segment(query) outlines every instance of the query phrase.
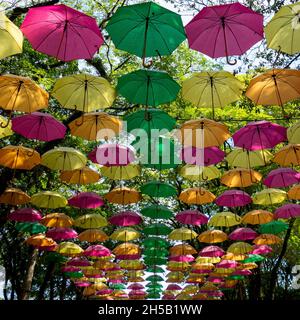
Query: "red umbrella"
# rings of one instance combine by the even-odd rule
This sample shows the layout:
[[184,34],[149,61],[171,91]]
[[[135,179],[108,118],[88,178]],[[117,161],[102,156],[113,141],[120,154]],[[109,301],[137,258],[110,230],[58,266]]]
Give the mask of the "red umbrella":
[[16,221],[21,222],[33,222],[40,221],[42,218],[41,213],[38,211],[34,209],[30,208],[20,208],[22,209],[15,210],[9,213],[8,216],[8,220]]
[[269,172],[269,173],[263,182],[267,187],[272,188],[284,188],[294,184],[298,184],[300,181],[300,174],[296,171],[291,168],[279,168]]
[[233,3],[231,4],[219,5],[207,7],[203,9],[187,24],[185,28],[190,48],[201,52],[213,58],[226,57],[228,62],[228,56],[235,55],[241,55],[263,38],[263,15],[255,12],[239,3]]
[[240,190],[226,190],[226,191],[222,193],[219,197],[216,198],[215,203],[219,206],[233,207],[237,207],[244,206],[252,202],[251,196],[245,192]]
[[204,214],[197,210],[186,210],[178,213],[175,218],[178,221],[183,224],[197,225],[206,224],[208,221],[208,217],[204,215]]
[[68,200],[68,204],[71,206],[79,208],[86,208],[90,209],[97,208],[105,204],[104,203],[103,199],[100,196],[93,192],[82,192],[77,195],[73,197]]
[[181,151],[181,160],[188,164],[197,165],[207,166],[214,165],[220,162],[224,159],[225,155],[225,152],[214,146],[212,147],[207,147],[202,149],[191,146],[186,146],[188,147],[184,147]]
[[46,113],[38,112],[33,112],[33,113],[16,117],[12,119],[12,130],[17,133],[29,139],[34,139],[42,141],[50,141],[64,138],[67,129],[62,123],[57,120],[51,115]]
[[238,228],[233,231],[233,232],[229,234],[229,239],[237,241],[242,241],[251,240],[255,239],[258,235],[255,231],[250,228]]
[[280,207],[275,210],[275,218],[278,219],[284,219],[295,218],[300,217],[300,205],[298,204],[286,204]]
[[142,220],[141,216],[133,211],[128,211],[123,211],[116,214],[109,218],[109,222],[114,225],[121,226],[130,226],[139,224],[143,221]]
[[95,19],[62,4],[61,5],[45,6],[31,8],[27,14],[21,26],[22,31],[29,41],[34,49],[40,52],[53,56],[62,61],[69,61],[79,59],[91,59],[98,50],[104,41],[99,28]]
[[66,240],[70,239],[74,239],[78,237],[78,236],[77,232],[73,229],[69,228],[63,228],[59,227],[57,228],[53,228],[49,230],[46,232],[46,236],[51,238],[55,240],[56,241]]

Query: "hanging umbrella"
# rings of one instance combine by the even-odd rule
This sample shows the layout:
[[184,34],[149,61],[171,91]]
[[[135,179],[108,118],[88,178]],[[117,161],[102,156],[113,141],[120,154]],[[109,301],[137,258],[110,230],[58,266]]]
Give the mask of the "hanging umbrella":
[[41,163],[41,159],[39,153],[31,148],[27,148],[22,146],[17,146],[9,145],[0,149],[0,165],[8,168],[15,169],[30,170]]
[[298,121],[287,129],[287,134],[288,142],[291,144],[300,144],[300,121]]
[[193,255],[197,253],[197,250],[189,244],[184,243],[182,244],[178,244],[170,248],[169,247],[170,256],[187,255]]
[[82,209],[82,208],[87,209],[94,209],[104,205],[104,202],[102,198],[97,194],[93,192],[82,192],[78,194],[69,199],[68,202],[69,205],[75,207]]
[[219,206],[234,207],[238,207],[245,206],[253,201],[250,196],[250,195],[243,191],[239,190],[226,190],[220,196],[219,195],[215,201],[215,203]]
[[144,226],[143,233],[146,235],[156,235],[154,236],[163,235],[168,235],[172,230],[171,228],[164,224],[160,223],[154,223],[145,227]]
[[16,117],[12,119],[12,130],[28,139],[34,139],[42,141],[50,141],[54,140],[63,139],[66,133],[66,128],[61,122],[57,120],[51,115],[46,113],[38,112],[33,112],[33,113]]
[[[11,124],[8,119],[0,115],[0,134],[0,139],[13,135],[14,132],[13,132],[11,128]],[[6,123],[8,124],[4,126],[4,129],[2,124],[5,124]]]
[[129,227],[123,227],[125,228],[120,228],[115,230],[110,236],[110,239],[117,241],[123,241],[125,242],[134,240],[140,238],[140,233],[134,229]]
[[55,5],[30,8],[21,26],[22,31],[29,41],[34,49],[63,61],[68,61],[80,59],[91,59],[98,50],[104,41],[95,19],[63,4]]
[[272,153],[267,150],[259,150],[251,151],[238,148],[236,148],[227,155],[226,158],[227,161],[229,166],[233,167],[237,167],[250,169],[251,168],[260,166],[264,166],[270,163],[273,157]]
[[91,245],[86,249],[84,250],[83,255],[87,256],[88,257],[104,257],[109,256],[111,255],[111,251],[107,248],[101,245]]
[[157,56],[170,55],[179,45],[186,38],[184,29],[180,15],[158,5],[158,4],[151,2],[120,7],[109,21],[106,27],[106,29],[111,37],[116,48],[123,50],[143,58]]
[[141,176],[141,169],[139,165],[135,164],[129,164],[125,166],[102,166],[101,171],[102,175],[112,180],[130,180],[137,176]]
[[147,248],[152,248],[167,247],[169,246],[169,242],[164,239],[163,239],[159,237],[147,237],[147,238],[143,240],[143,246]]
[[103,242],[109,239],[109,238],[105,232],[99,229],[88,229],[82,232],[78,235],[78,239],[83,242],[84,241],[93,243],[94,242]]
[[[293,204],[289,203],[291,204],[286,204],[280,207],[275,210],[275,218],[278,219],[283,219],[296,218],[300,216],[300,205],[298,204]],[[265,233],[264,231],[263,233]]]
[[74,170],[83,168],[86,164],[87,160],[84,154],[77,150],[73,148],[67,147],[58,147],[49,151],[48,151],[42,155],[42,162],[41,164],[53,170]]
[[259,41],[263,39],[263,15],[252,10],[237,2],[235,3],[204,7],[185,27],[190,48],[201,52],[213,58],[226,57],[228,63],[235,64],[228,61],[228,57],[234,55],[241,55]]
[[184,210],[186,211],[182,211],[176,214],[175,219],[182,224],[195,225],[199,226],[203,224],[207,224],[208,220],[208,217],[199,211],[197,210]]
[[253,243],[257,245],[269,245],[278,244],[282,242],[281,238],[278,237],[278,236],[271,234],[261,234],[253,240]]
[[113,249],[112,252],[116,255],[137,255],[141,254],[141,249],[139,246],[139,245],[127,242],[123,242],[125,243],[120,244]]
[[206,246],[199,252],[199,256],[204,257],[219,257],[223,256],[225,252],[224,251],[223,249],[217,246]]
[[253,250],[249,253],[254,254],[261,254],[259,255],[271,253],[273,250],[270,246],[266,245],[254,245],[253,248]]
[[285,188],[291,185],[296,184],[300,182],[300,174],[296,171],[290,168],[279,168],[269,172],[267,176],[264,180],[263,182],[267,187],[272,188]]
[[109,222],[114,225],[119,226],[123,226],[123,227],[127,226],[131,226],[140,224],[142,221],[142,219],[140,215],[133,211],[126,210],[128,211],[123,211],[113,215],[109,218]]
[[31,198],[31,203],[37,207],[46,208],[50,208],[54,209],[64,207],[67,205],[67,201],[61,194],[57,192],[47,191],[43,191],[33,195]]
[[225,172],[221,178],[221,183],[229,187],[247,187],[259,182],[262,178],[262,175],[258,172],[251,169],[250,169],[236,168],[238,169],[233,169],[226,172]]
[[265,234],[277,234],[287,230],[289,225],[281,221],[272,221],[265,224],[261,224],[258,230],[260,233]]
[[210,219],[208,223],[209,226],[220,227],[231,227],[237,225],[241,223],[241,218],[237,215],[231,212],[221,212],[214,214]]
[[200,187],[201,188],[190,188],[185,190],[181,192],[179,196],[179,200],[185,203],[190,204],[203,204],[210,203],[214,201],[215,197],[211,192],[205,189]]
[[169,184],[154,180],[154,181],[147,182],[146,184],[142,185],[140,189],[142,194],[144,194],[148,195],[152,197],[161,197],[166,198],[174,196],[177,194],[177,189],[173,186]]
[[288,191],[288,198],[292,200],[299,200],[300,198],[300,186],[299,184],[294,186]]
[[[240,129],[234,133],[232,137],[234,141],[234,145],[248,150],[253,151],[271,148],[284,141],[287,139],[286,132],[286,128],[277,124],[266,121],[262,121],[250,122],[245,126]],[[251,137],[251,139],[248,138]]]
[[74,225],[81,228],[85,229],[98,228],[103,227],[107,225],[107,220],[100,214],[94,213],[96,214],[86,214],[82,216],[81,216],[74,221]]
[[43,217],[40,222],[42,224],[49,228],[56,228],[60,227],[67,228],[72,226],[73,224],[73,219],[67,215],[63,213],[50,213]]
[[244,261],[243,259],[243,263],[261,262],[265,260],[266,259],[262,256],[257,254],[249,254],[247,258]]
[[118,83],[117,88],[118,93],[125,97],[127,101],[134,104],[138,104],[155,107],[159,105],[169,103],[175,100],[180,89],[179,84],[174,80],[165,72],[156,71],[148,70],[138,70],[124,75],[118,79]]
[[10,212],[7,217],[8,219],[9,220],[21,222],[40,222],[42,218],[42,216],[40,212],[34,209],[30,208],[21,208]]
[[243,216],[242,217],[242,223],[247,224],[251,224],[253,225],[258,224],[262,224],[267,223],[273,220],[273,214],[270,212],[263,210],[254,210],[247,213]]
[[238,263],[234,260],[222,260],[222,261],[217,264],[216,263],[216,268],[220,268],[235,269],[238,265]]
[[120,188],[115,188],[109,192],[105,195],[104,196],[105,199],[110,202],[115,204],[119,204],[123,205],[132,203],[136,203],[140,201],[141,197],[140,193],[136,190],[132,188],[132,189],[126,187],[122,187]]
[[210,147],[202,148],[202,149],[190,146],[187,146],[181,150],[180,157],[181,155],[181,160],[188,164],[204,166],[209,166],[214,165],[222,161],[223,160],[225,156],[225,152],[214,146]]
[[219,230],[207,230],[209,231],[202,232],[197,238],[199,242],[208,243],[215,243],[224,242],[228,238],[226,233],[223,232]]
[[23,232],[31,234],[38,234],[45,233],[47,229],[47,228],[39,223],[33,222],[20,222],[15,225],[16,229],[20,232]]
[[245,254],[249,253],[253,249],[251,245],[245,242],[235,242],[228,247],[227,252],[235,254]]
[[288,194],[284,191],[279,189],[269,188],[264,190],[263,190],[252,195],[252,200],[254,204],[263,205],[272,205],[280,203],[286,200]]
[[74,243],[70,242],[61,242],[56,250],[58,253],[64,256],[68,256],[72,257],[81,255],[84,251],[81,247]]
[[192,181],[207,181],[219,178],[221,175],[221,173],[217,167],[211,166],[202,167],[202,166],[191,165],[187,164],[180,169],[179,174],[183,176],[185,178]]
[[63,171],[60,174],[60,180],[67,183],[72,184],[84,185],[89,184],[96,183],[100,180],[100,176],[98,172],[93,170],[88,167],[84,167],[80,169]]
[[76,231],[74,229],[68,228],[56,227],[58,228],[52,228],[47,231],[46,234],[47,237],[51,238],[56,241],[60,241],[65,240],[74,239],[78,237],[78,235]]
[[168,236],[168,239],[173,240],[180,240],[182,241],[187,240],[191,240],[197,237],[198,236],[196,232],[190,229],[184,227],[180,227],[182,228],[175,229],[170,232]]
[[8,204],[11,205],[15,206],[24,204],[28,203],[31,199],[29,195],[21,190],[16,188],[6,188],[2,194],[0,196],[0,203]]
[[45,234],[36,234],[29,237],[25,240],[26,244],[31,245],[40,249],[44,247],[52,247],[56,246],[56,242],[52,239],[45,236]]
[[239,241],[243,241],[252,240],[258,236],[256,232],[250,228],[238,228],[229,234],[229,238],[230,240]]
[[296,166],[300,165],[300,145],[296,144],[288,144],[275,153],[273,161],[281,166],[285,167],[290,166]]

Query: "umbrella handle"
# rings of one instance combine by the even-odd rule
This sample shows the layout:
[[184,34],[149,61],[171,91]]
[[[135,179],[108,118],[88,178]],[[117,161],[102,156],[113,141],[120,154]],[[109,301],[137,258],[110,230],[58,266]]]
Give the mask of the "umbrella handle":
[[81,119],[80,123],[77,122],[77,118],[75,121],[75,124],[77,127],[82,126],[82,125],[84,121],[83,117],[84,119],[83,115],[80,117]]
[[226,56],[226,60],[227,64],[232,65],[238,64],[237,63],[237,59],[235,59],[232,61],[230,61],[228,56]]
[[143,57],[142,59],[142,63],[143,67],[148,68],[152,66],[153,62],[153,60],[152,59],[148,61],[150,62],[146,62],[146,57]]
[[9,127],[8,126],[10,123],[12,116],[12,111],[11,113],[10,111],[9,116],[6,123],[2,122],[0,123],[0,127],[3,128]]

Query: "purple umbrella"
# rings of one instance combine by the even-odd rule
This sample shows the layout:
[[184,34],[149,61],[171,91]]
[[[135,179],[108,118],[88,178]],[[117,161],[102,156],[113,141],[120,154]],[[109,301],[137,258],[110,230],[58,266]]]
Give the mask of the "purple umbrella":
[[246,228],[242,227],[243,228],[238,228],[233,231],[233,232],[229,234],[229,239],[237,241],[242,241],[251,240],[255,239],[258,235],[255,231],[250,228]]
[[86,256],[93,257],[104,257],[109,256],[111,255],[111,251],[107,248],[101,245],[91,245],[93,246],[89,246],[84,252],[85,257]]
[[74,196],[68,200],[68,204],[71,206],[75,207],[80,208],[92,209],[97,208],[105,204],[104,203],[103,199],[100,196],[93,192],[82,192],[75,196]]
[[218,206],[235,207],[239,207],[244,206],[252,202],[251,196],[245,192],[240,190],[227,190],[224,192],[219,196],[216,198],[215,202]]
[[59,227],[57,228],[53,228],[49,230],[46,232],[46,236],[51,238],[56,241],[66,240],[70,239],[74,239],[78,237],[78,236],[77,232],[73,229],[69,228],[63,228]]
[[225,152],[214,146],[212,147],[207,147],[203,149],[198,148],[191,146],[187,146],[182,149],[180,154],[181,160],[188,164],[197,165],[207,166],[214,165],[220,162],[224,159],[225,155]]
[[64,138],[67,129],[62,123],[55,119],[52,115],[45,113],[37,112],[33,112],[33,113],[16,117],[12,119],[12,130],[17,133],[29,139],[34,139],[42,141],[50,141]]
[[114,225],[121,226],[128,226],[137,225],[141,223],[142,221],[142,219],[140,215],[133,211],[132,211],[126,210],[128,211],[123,211],[118,213],[114,215],[109,218],[109,222]]
[[199,225],[206,224],[208,221],[209,220],[207,216],[204,215],[204,214],[197,210],[187,210],[177,213],[177,214],[175,218],[177,221],[183,224],[195,225]]
[[22,209],[15,210],[9,213],[8,215],[8,219],[13,221],[24,222],[36,222],[41,220],[42,218],[41,213],[38,211],[34,209],[30,208],[20,208]]
[[225,253],[223,249],[217,246],[213,246],[207,246],[204,248],[199,252],[199,256],[206,257],[220,257],[224,255]]
[[300,217],[300,205],[298,204],[286,204],[280,207],[275,210],[275,218],[278,219],[284,219],[295,218]]
[[234,133],[232,137],[234,141],[234,145],[251,151],[272,148],[279,144],[287,139],[287,130],[285,127],[263,120],[264,121],[251,122]]
[[296,184],[300,182],[300,173],[299,173],[291,168],[279,168],[269,172],[269,173],[263,182],[267,187],[272,188],[284,188],[294,184]]

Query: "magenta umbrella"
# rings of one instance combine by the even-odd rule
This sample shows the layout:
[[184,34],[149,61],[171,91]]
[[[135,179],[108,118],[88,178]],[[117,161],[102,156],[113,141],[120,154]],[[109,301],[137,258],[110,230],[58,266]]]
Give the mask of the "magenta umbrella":
[[192,273],[201,274],[208,274],[212,272],[212,270],[206,269],[191,269]]
[[111,255],[111,251],[107,248],[101,245],[94,245],[90,246],[85,250],[83,254],[86,256],[93,257],[104,257],[109,256]]
[[96,292],[96,295],[108,295],[113,293],[113,289],[112,289],[106,288],[108,289],[102,289]]
[[219,277],[209,276],[207,279],[208,282],[220,284],[224,282],[224,279]]
[[225,251],[221,248],[220,247],[211,245],[212,246],[207,246],[205,247],[199,252],[199,256],[206,257],[220,257],[224,255],[225,253]]
[[123,254],[119,255],[116,255],[116,259],[121,260],[136,260],[141,258],[141,255],[139,254]]
[[263,182],[267,187],[272,188],[284,188],[294,184],[296,184],[300,182],[300,174],[296,171],[291,168],[279,168],[269,172],[269,173]]
[[255,12],[239,3],[235,3],[222,5],[210,6],[203,9],[187,24],[185,28],[190,48],[201,52],[213,58],[226,57],[228,62],[228,56],[237,55],[241,55],[263,38],[263,15]]
[[126,210],[128,211],[123,211],[116,214],[115,214],[109,218],[109,222],[114,225],[119,226],[128,226],[137,225],[141,223],[142,221],[142,219],[140,215],[133,211],[132,211]]
[[98,50],[104,41],[97,23],[95,19],[65,5],[61,4],[62,5],[45,6],[30,8],[21,26],[22,31],[29,41],[34,49],[63,61],[68,61],[80,59],[91,59]]
[[130,284],[127,288],[133,290],[137,290],[144,289],[144,286],[142,284],[138,283],[132,283],[134,284]]
[[88,287],[92,284],[90,282],[86,281],[74,281],[75,286],[80,287]]
[[227,190],[224,192],[219,196],[216,198],[215,203],[219,206],[234,207],[238,207],[245,206],[253,201],[250,195],[243,191],[239,190]]
[[81,268],[73,266],[65,266],[61,268],[61,271],[64,272],[76,272],[81,271]]
[[180,285],[175,284],[169,284],[166,288],[165,290],[170,291],[178,291],[183,289],[179,286]]
[[73,258],[67,262],[67,265],[73,266],[84,267],[91,266],[91,263],[86,259],[88,258],[82,257],[76,257],[74,258]]
[[284,219],[295,218],[300,217],[300,205],[298,204],[286,204],[280,207],[275,210],[275,218],[278,219]]
[[97,147],[91,152],[89,153],[88,157],[92,162],[103,165],[108,166],[123,166],[127,165],[132,162],[135,161],[135,156],[134,151],[130,148],[122,145],[114,144],[104,144]]
[[284,127],[277,124],[262,120],[263,121],[250,122],[245,126],[235,132],[232,137],[234,141],[234,145],[252,151],[265,149],[272,148],[287,139],[287,129]]
[[195,260],[195,258],[191,255],[180,255],[178,256],[171,256],[169,257],[169,261],[182,262],[191,262]]
[[238,264],[236,261],[232,260],[226,260],[226,259],[216,264],[216,268],[235,268],[239,265]]
[[42,218],[41,213],[38,211],[34,209],[30,208],[23,208],[12,211],[8,215],[8,220],[16,221],[21,222],[36,222],[41,220]]
[[197,165],[207,166],[214,165],[220,162],[224,159],[225,155],[225,152],[214,146],[212,147],[207,147],[202,149],[191,146],[187,146],[182,149],[180,155],[181,160],[188,164]]
[[132,290],[127,294],[130,296],[146,296],[147,294],[145,291],[141,290]]
[[270,246],[266,245],[254,245],[253,250],[249,253],[254,254],[256,254],[261,255],[271,253],[273,250]]
[[42,141],[51,141],[64,138],[67,128],[60,122],[51,115],[46,113],[38,112],[33,112],[33,113],[20,116],[16,117],[12,119],[12,130],[17,133],[29,139],[34,139]]
[[46,232],[46,236],[51,238],[56,241],[66,240],[70,239],[74,239],[78,237],[78,236],[77,232],[73,229],[69,228],[65,228],[59,227],[58,228],[54,228],[50,229]]
[[183,224],[196,225],[200,225],[205,224],[209,221],[208,217],[204,215],[204,214],[197,210],[186,210],[178,213],[177,214],[175,217],[175,219],[179,222]]
[[103,200],[100,196],[93,192],[82,192],[75,196],[74,196],[68,200],[68,204],[71,206],[79,208],[94,209],[104,205],[104,201]]
[[231,275],[235,276],[233,275],[238,275],[247,276],[252,275],[252,271],[247,269],[243,269],[241,270],[237,270],[231,274]]
[[229,234],[229,239],[236,241],[242,241],[251,240],[255,239],[258,235],[255,231],[250,228],[249,228],[241,227],[243,228],[238,228]]

